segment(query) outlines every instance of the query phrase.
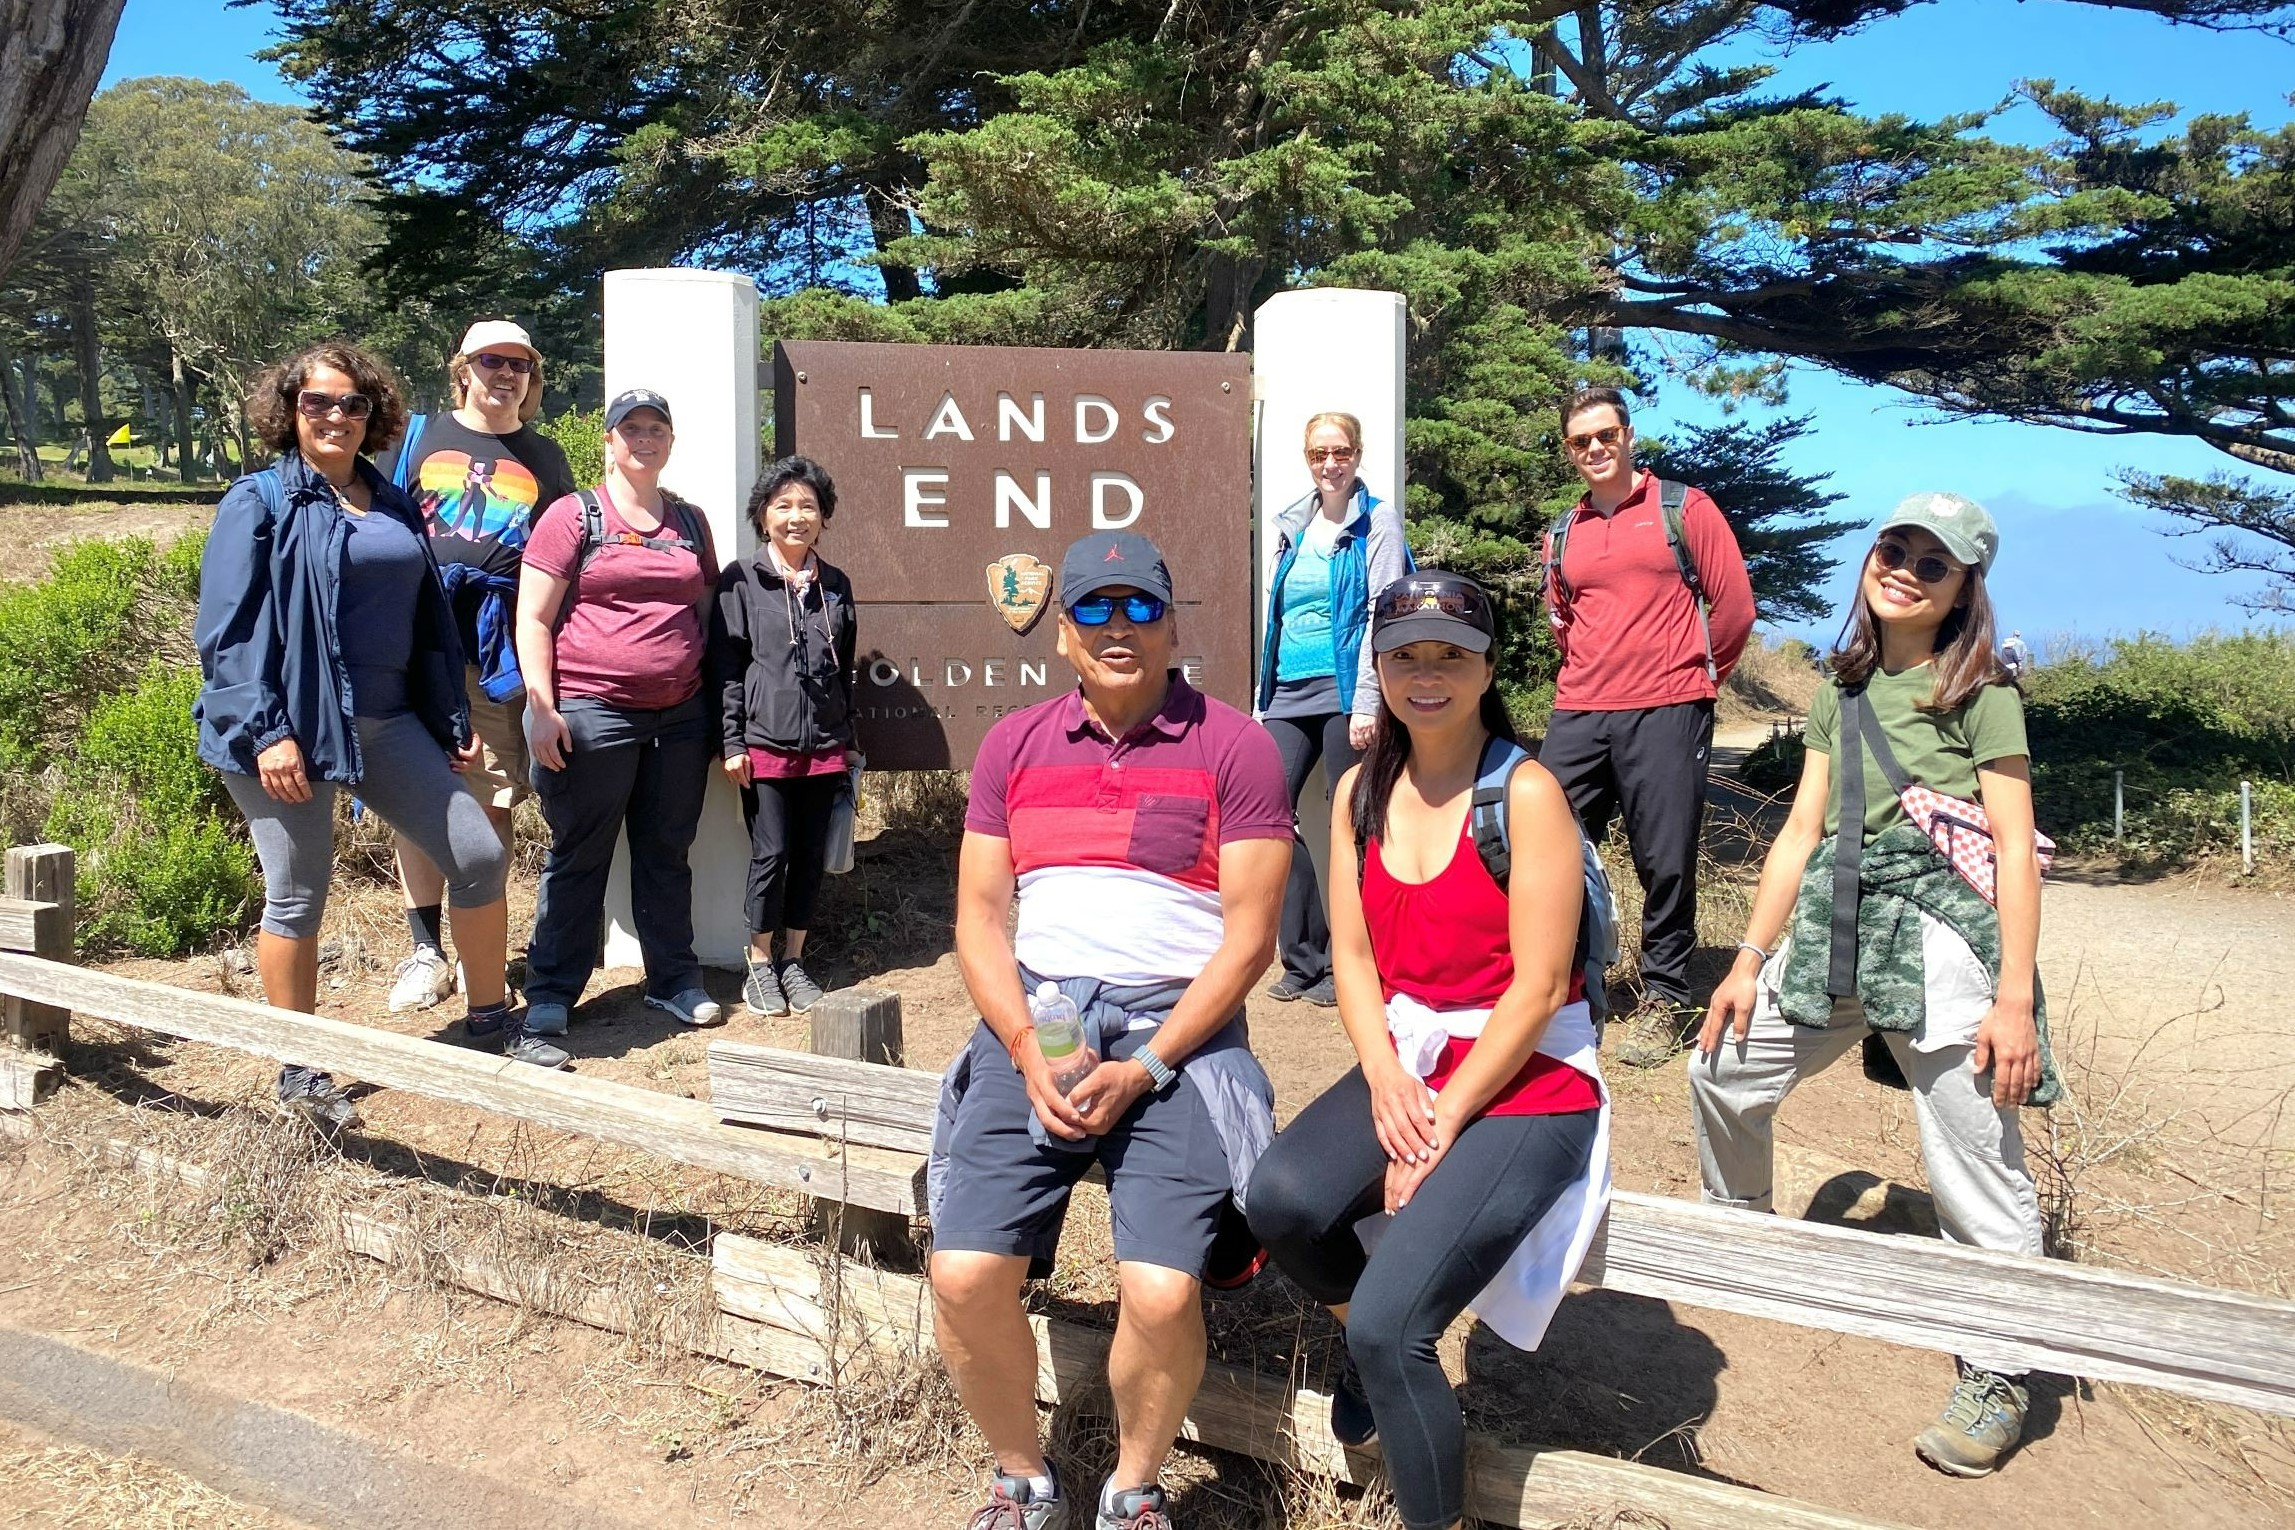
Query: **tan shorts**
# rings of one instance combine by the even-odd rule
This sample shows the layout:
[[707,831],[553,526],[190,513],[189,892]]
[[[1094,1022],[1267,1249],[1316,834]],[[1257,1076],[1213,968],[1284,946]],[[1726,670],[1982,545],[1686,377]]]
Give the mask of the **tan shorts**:
[[473,666],[466,671],[466,688],[473,730],[481,745],[480,758],[463,773],[469,788],[482,804],[507,811],[530,792],[530,754],[523,730],[524,692],[506,703],[490,699],[479,683],[480,670]]

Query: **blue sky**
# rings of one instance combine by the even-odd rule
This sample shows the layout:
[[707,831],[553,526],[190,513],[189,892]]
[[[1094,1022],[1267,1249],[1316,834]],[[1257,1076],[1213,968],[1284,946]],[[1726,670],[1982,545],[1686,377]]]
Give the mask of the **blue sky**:
[[[2161,535],[2164,519],[2129,508],[2113,494],[2113,473],[2120,468],[2199,474],[2232,466],[2227,458],[2187,440],[2152,436],[2102,437],[2002,422],[1938,421],[1895,393],[1800,369],[1792,376],[1788,410],[1816,414],[1818,428],[1790,449],[1793,468],[1832,474],[1831,487],[1849,496],[1835,513],[1874,514],[1915,489],[1948,487],[1991,506],[2002,527],[2003,549],[1993,586],[2006,623],[2033,637],[2153,630],[2176,635],[2244,620],[2230,599],[2242,582],[2183,570],[2171,560],[2200,550]],[[1788,89],[1826,85],[1864,110],[1931,117],[1992,107],[2022,78],[2044,78],[2123,101],[2170,99],[2189,112],[2248,111],[2260,125],[2277,126],[2295,116],[2285,97],[2295,86],[2295,45],[2252,34],[2219,35],[2173,27],[2146,16],[2054,0],[1941,0],[1870,27],[1858,36],[1787,57],[1778,83]],[[274,69],[249,56],[272,41],[268,7],[229,8],[220,0],[128,0],[105,82],[156,72],[234,80],[264,100],[298,99]],[[1720,410],[1676,383],[1638,421],[1646,431],[1721,419]],[[2035,111],[2018,107],[1995,123],[1996,134],[2037,140],[2048,128]]]

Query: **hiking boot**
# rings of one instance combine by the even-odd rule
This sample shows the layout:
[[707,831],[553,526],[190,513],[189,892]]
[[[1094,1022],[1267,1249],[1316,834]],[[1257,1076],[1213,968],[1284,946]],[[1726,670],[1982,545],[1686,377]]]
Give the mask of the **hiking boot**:
[[1146,1487],[1113,1493],[1102,1492],[1095,1518],[1094,1530],[1175,1530],[1166,1510],[1165,1496],[1160,1486],[1152,1484]]
[[309,1069],[292,1067],[283,1070],[278,1083],[277,1094],[282,1108],[304,1121],[323,1137],[331,1141],[363,1125],[363,1119],[343,1091],[335,1087],[329,1075]]
[[1305,980],[1286,970],[1276,981],[1264,990],[1266,996],[1278,1002],[1293,1002],[1302,997],[1312,985]]
[[1690,1023],[1698,1013],[1693,1007],[1660,998],[1645,998],[1635,1011],[1622,1022],[1624,1030],[1617,1052],[1618,1060],[1629,1067],[1646,1069],[1664,1066],[1680,1055]]
[[752,1013],[761,1016],[777,1016],[789,1013],[789,1002],[782,989],[773,962],[751,959],[747,964],[743,993],[744,1006]]
[[988,1503],[976,1511],[967,1524],[967,1530],[1066,1530],[1070,1523],[1069,1504],[1059,1493],[1056,1474],[1052,1496],[1039,1498],[1033,1494],[1027,1478],[1000,1473],[993,1481]]
[[1335,1008],[1337,1003],[1334,978],[1327,976],[1303,991],[1302,998],[1307,1002],[1319,1008]]
[[648,994],[643,1001],[645,1006],[665,1011],[686,1026],[699,1028],[718,1024],[722,1017],[722,1010],[699,986],[686,989],[666,998]]
[[1343,1447],[1360,1450],[1376,1439],[1377,1431],[1375,1420],[1363,1391],[1362,1382],[1352,1356],[1347,1354],[1331,1397],[1330,1424],[1332,1435]]
[[1960,1377],[1940,1417],[1917,1436],[1913,1444],[1917,1455],[1936,1469],[1957,1477],[1976,1478],[1989,1475],[2020,1440],[2029,1405],[2029,1392],[2022,1379],[1989,1371],[1956,1359]]
[[789,1012],[797,1014],[806,1013],[825,996],[823,991],[815,981],[811,979],[797,959],[787,959],[776,964],[775,975],[785,996]]
[[388,1012],[393,1014],[434,1007],[456,990],[455,970],[437,947],[422,945],[397,964],[387,1002]]

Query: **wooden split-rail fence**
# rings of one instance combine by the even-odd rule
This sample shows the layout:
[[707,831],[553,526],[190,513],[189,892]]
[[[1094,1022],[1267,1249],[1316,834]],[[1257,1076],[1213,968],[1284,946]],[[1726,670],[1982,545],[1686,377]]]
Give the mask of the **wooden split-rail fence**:
[[[708,1047],[709,1102],[526,1065],[445,1044],[72,966],[72,851],[61,846],[10,849],[0,913],[0,981],[7,1035],[0,1053],[0,1109],[29,1110],[61,1079],[72,1012],[463,1104],[813,1197],[821,1229],[837,1233],[844,1255],[717,1235],[712,1262],[720,1314],[698,1349],[801,1381],[828,1381],[858,1354],[921,1358],[934,1354],[930,1295],[921,1279],[878,1268],[864,1256],[906,1248],[925,1207],[925,1174],[938,1077],[902,1067],[899,997],[860,989],[831,994],[813,1013],[811,1053],[719,1040]],[[1579,1278],[1582,1285],[2102,1381],[2131,1383],[2295,1417],[2295,1303],[2113,1271],[1619,1192]],[[1589,1454],[1476,1443],[1472,1451],[1472,1512],[1495,1523],[1546,1526],[1631,1505],[1681,1530],[1871,1526],[1871,1522],[1709,1479]],[[1214,1364],[1188,1416],[1187,1439],[1347,1480],[1365,1481],[1377,1458],[1341,1448],[1328,1429],[1329,1398],[1292,1380]],[[1039,1399],[1049,1405],[1091,1396],[1104,1384],[1105,1332],[1039,1316]],[[537,1297],[546,1286],[450,1251],[445,1263],[463,1285],[606,1328],[621,1326],[609,1301],[577,1294]],[[362,1221],[353,1241],[376,1257],[393,1258],[397,1233]]]

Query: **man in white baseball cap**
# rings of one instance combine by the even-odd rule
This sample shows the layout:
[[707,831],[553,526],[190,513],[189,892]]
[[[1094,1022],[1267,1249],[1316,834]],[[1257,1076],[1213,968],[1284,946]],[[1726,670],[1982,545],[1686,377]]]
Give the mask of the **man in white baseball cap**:
[[[523,728],[524,691],[513,638],[517,582],[529,527],[540,511],[577,488],[562,448],[529,425],[539,413],[543,388],[543,361],[525,328],[508,319],[483,319],[471,324],[448,365],[452,412],[411,418],[400,444],[377,467],[420,504],[471,667],[465,678],[474,730],[483,747],[466,778],[507,846],[514,805],[529,789],[529,760]],[[398,967],[388,1001],[391,1012],[431,1007],[455,989],[455,972],[441,945],[442,875],[420,851],[401,838],[397,859],[414,950]]]

